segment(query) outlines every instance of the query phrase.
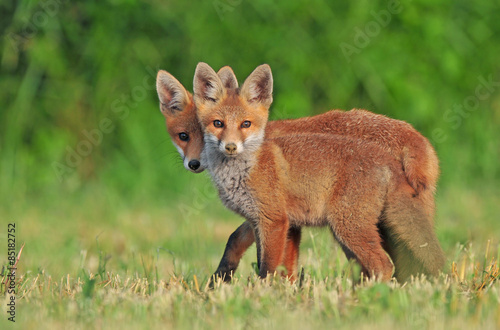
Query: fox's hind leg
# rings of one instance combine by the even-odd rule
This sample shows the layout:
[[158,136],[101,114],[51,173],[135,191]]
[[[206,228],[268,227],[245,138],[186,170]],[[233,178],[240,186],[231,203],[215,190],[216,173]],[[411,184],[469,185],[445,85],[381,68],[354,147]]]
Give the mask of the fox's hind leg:
[[364,274],[370,278],[374,277],[381,280],[386,281],[391,279],[393,271],[393,265],[382,246],[382,241],[377,228],[377,217],[371,220],[360,218],[351,214],[347,217],[340,217],[331,222],[331,228],[334,235],[342,247],[348,258],[355,258],[361,266]]

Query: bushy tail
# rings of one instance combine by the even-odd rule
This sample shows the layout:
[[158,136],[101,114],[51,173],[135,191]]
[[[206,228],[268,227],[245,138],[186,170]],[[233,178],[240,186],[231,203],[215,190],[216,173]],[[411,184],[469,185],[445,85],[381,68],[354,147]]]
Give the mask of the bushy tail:
[[419,135],[407,143],[410,145],[403,147],[402,163],[405,174],[409,183],[415,190],[418,195],[425,192],[430,192],[432,195],[435,191],[439,174],[439,162],[435,150],[426,138],[417,133]]
[[394,263],[396,279],[401,282],[408,280],[411,275],[423,274],[437,276],[442,269],[445,263],[445,257],[434,231],[433,224],[433,199],[427,200],[423,196],[411,197],[408,191],[397,191],[389,199],[379,226],[386,250]]

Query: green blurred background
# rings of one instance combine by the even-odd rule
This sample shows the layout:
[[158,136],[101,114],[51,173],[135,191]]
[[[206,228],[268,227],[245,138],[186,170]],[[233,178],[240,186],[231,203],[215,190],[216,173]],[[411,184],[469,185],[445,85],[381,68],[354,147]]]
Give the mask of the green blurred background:
[[500,170],[500,65],[500,7],[498,1],[414,0],[410,2],[362,1],[328,1],[324,0],[276,2],[260,0],[168,1],[115,0],[111,1],[3,1],[0,7],[0,153],[0,218],[5,229],[9,221],[18,223],[18,242],[26,242],[23,271],[77,272],[81,267],[97,270],[87,252],[96,256],[101,249],[113,257],[110,264],[128,271],[136,253],[146,253],[162,246],[176,259],[193,271],[208,275],[216,266],[228,236],[242,220],[222,207],[206,173],[197,175],[185,171],[169,139],[159,110],[154,78],[158,69],[168,70],[190,91],[195,67],[200,60],[216,69],[230,64],[241,82],[258,64],[269,63],[274,74],[274,102],[270,118],[275,119],[314,115],[332,109],[362,108],[408,122],[430,139],[439,154],[442,172],[438,192],[437,233],[449,256],[457,243],[477,242],[483,248],[487,240],[500,238]]

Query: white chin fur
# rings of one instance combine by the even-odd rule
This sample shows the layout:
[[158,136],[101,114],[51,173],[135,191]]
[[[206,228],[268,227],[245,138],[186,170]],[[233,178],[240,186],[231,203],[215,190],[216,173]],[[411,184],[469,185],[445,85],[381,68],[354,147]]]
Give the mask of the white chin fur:
[[254,151],[258,149],[262,145],[264,137],[264,130],[261,130],[261,131],[255,134],[249,135],[245,141],[244,140],[243,147],[247,150]]

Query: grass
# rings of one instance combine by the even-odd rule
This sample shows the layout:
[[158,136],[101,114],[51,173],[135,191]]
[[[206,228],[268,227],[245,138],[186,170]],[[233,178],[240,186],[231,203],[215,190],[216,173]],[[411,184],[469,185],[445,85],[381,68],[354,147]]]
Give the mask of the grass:
[[[0,218],[15,222],[17,250],[25,243],[18,266],[16,326],[27,328],[175,328],[183,329],[244,328],[382,328],[440,329],[444,328],[495,329],[500,327],[500,240],[500,229],[495,218],[499,196],[491,191],[458,189],[442,190],[438,196],[437,232],[448,258],[447,267],[438,279],[417,278],[406,284],[366,282],[360,279],[357,265],[349,263],[327,229],[313,228],[304,230],[300,261],[305,275],[299,283],[289,283],[277,278],[262,281],[256,278],[252,265],[255,261],[255,247],[251,247],[242,260],[232,284],[218,284],[213,291],[207,289],[207,277],[215,270],[228,236],[242,221],[223,208],[211,188],[204,188],[209,180],[200,177],[193,181],[188,193],[172,200],[164,207],[154,202],[122,200],[119,194],[108,191],[106,197],[97,191],[71,196],[52,202],[40,199],[39,203],[18,201],[0,211]],[[11,326],[4,313],[0,327]],[[0,292],[5,297],[5,285]]]
[[[156,269],[156,265],[144,266],[144,273],[128,277],[108,271],[98,274],[82,272],[81,276],[66,276],[54,278],[44,272],[20,276],[18,287],[18,322],[25,328],[187,328],[192,329],[231,328],[322,328],[334,326],[338,328],[395,328],[408,327],[415,329],[468,328],[495,329],[500,325],[498,256],[486,255],[480,263],[462,250],[460,261],[452,264],[452,270],[433,280],[418,278],[404,285],[367,282],[357,284],[351,279],[352,267],[343,261],[335,260],[342,265],[342,271],[335,275],[322,278],[307,274],[300,283],[293,284],[274,277],[262,282],[254,276],[239,275],[231,285],[219,283],[212,292],[194,275],[185,277],[173,274],[160,279],[151,270]],[[312,273],[320,271],[313,267]]]

